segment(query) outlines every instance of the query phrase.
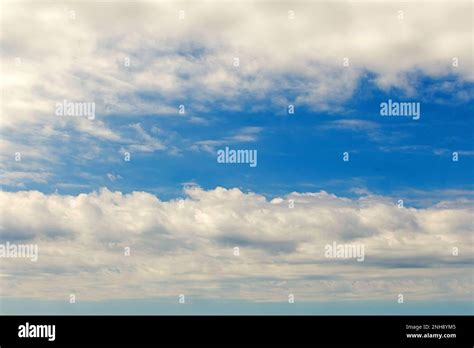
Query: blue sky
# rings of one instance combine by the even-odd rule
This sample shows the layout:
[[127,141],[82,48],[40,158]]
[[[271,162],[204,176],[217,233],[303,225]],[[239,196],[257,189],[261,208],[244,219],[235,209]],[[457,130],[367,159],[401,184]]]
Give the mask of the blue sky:
[[73,307],[62,301],[36,301],[21,299],[9,299],[2,302],[2,313],[8,315],[58,315],[62,314],[75,315],[441,315],[447,313],[451,314],[466,315],[472,314],[472,306],[463,302],[454,301],[446,302],[413,302],[403,307],[395,303],[390,304],[380,301],[348,302],[304,302],[291,305],[278,302],[272,303],[260,303],[237,301],[211,301],[198,299],[184,306],[176,303],[173,299],[151,300],[119,300],[88,302],[82,302]]
[[[374,87],[370,79],[362,80],[354,97],[342,105],[346,109],[341,113],[316,112],[297,106],[294,115],[280,115],[272,108],[267,112],[249,112],[251,105],[242,105],[242,110],[194,113],[191,105],[186,105],[188,114],[200,116],[201,123],[184,122],[178,112],[159,118],[146,115],[140,118],[124,115],[116,118],[113,114],[107,119],[106,125],[133,139],[137,132],[131,125],[139,125],[145,133],[159,137],[163,134],[170,138],[179,149],[177,153],[171,154],[162,151],[132,154],[132,162],[118,161],[122,156],[119,149],[127,143],[91,140],[101,151],[111,153],[118,160],[96,166],[90,161],[78,162],[76,155],[90,151],[87,147],[71,147],[71,140],[46,139],[53,146],[70,148],[71,156],[64,157],[53,169],[55,180],[44,183],[28,183],[28,187],[47,193],[57,191],[63,194],[75,194],[98,189],[103,186],[123,192],[138,190],[151,191],[166,199],[178,198],[182,193],[182,186],[187,183],[195,183],[210,190],[217,186],[238,187],[272,197],[282,193],[327,190],[340,195],[354,195],[351,191],[354,187],[382,195],[415,198],[409,191],[415,189],[422,191],[445,190],[471,190],[474,164],[472,112],[474,102],[454,100],[450,93],[438,93],[435,103],[423,94],[446,80],[421,80],[416,85],[421,94],[411,98],[396,89],[384,92]],[[228,166],[217,163],[215,152],[235,135],[248,134],[251,141],[229,141],[227,147],[257,149],[259,153],[257,168],[252,168],[245,164]],[[389,99],[401,101],[419,101],[421,105],[421,118],[417,121],[405,118],[383,118],[380,114],[380,103]],[[207,140],[221,140],[224,144],[212,147],[214,151],[195,151],[192,144]],[[344,151],[351,153],[349,163],[341,161]],[[473,84],[462,84],[463,90],[472,93]],[[107,176],[108,172],[122,177],[112,182]],[[460,161],[452,162],[452,152],[459,152]],[[80,177],[83,172],[98,178],[92,181],[87,177]],[[153,103],[161,104],[160,98],[153,98]],[[66,187],[56,184],[67,183]]]
[[[388,3],[376,6],[364,3],[274,3],[268,2],[216,4],[205,2],[175,4],[168,2],[152,3],[90,4],[9,3],[4,6],[4,32],[0,38],[2,48],[3,96],[0,159],[2,216],[0,242],[38,245],[38,262],[17,258],[1,258],[1,313],[44,313],[44,308],[59,313],[139,313],[205,314],[214,313],[395,314],[472,313],[472,237],[474,154],[474,79],[472,63],[472,3]],[[420,104],[420,118],[381,116],[380,104],[388,101]],[[258,165],[217,162],[217,151],[224,148],[257,151]],[[95,117],[55,115],[55,105],[64,101],[95,104]],[[358,262],[348,254],[340,258],[325,255],[325,246],[334,244],[365,247],[365,261]],[[191,300],[183,310],[174,301],[181,293]],[[75,306],[67,301],[72,293],[79,298]],[[295,294],[296,303],[287,303],[288,294]],[[405,295],[405,303],[396,303],[399,295]],[[295,107],[294,115],[287,112],[289,104]]]

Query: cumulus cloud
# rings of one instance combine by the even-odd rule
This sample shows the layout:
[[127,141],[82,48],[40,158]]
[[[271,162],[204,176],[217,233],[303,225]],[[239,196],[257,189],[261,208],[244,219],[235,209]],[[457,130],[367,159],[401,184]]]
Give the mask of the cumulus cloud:
[[[412,299],[452,298],[467,299],[472,296],[471,279],[472,255],[472,203],[451,201],[424,208],[399,208],[391,198],[370,195],[354,199],[343,198],[322,191],[314,193],[290,193],[285,196],[268,199],[262,195],[218,187],[207,191],[195,185],[185,188],[185,199],[164,201],[146,191],[124,194],[106,189],[76,196],[48,195],[35,191],[1,192],[2,216],[0,237],[3,242],[38,243],[39,259],[36,263],[19,259],[2,259],[2,297],[66,298],[71,291],[86,299],[125,298],[150,298],[172,296],[182,293],[197,297],[262,301],[284,301],[290,291],[303,300],[354,299],[386,299],[392,302],[399,292]],[[362,263],[352,259],[333,259],[325,257],[325,245],[334,243],[364,244],[366,257]],[[124,256],[124,247],[131,247],[131,256]],[[234,247],[239,247],[240,256],[234,256]],[[453,248],[458,248],[459,255],[453,255]]]
[[[334,108],[352,95],[360,80],[370,74],[380,88],[398,87],[409,93],[416,93],[417,75],[436,77],[454,75],[459,79],[472,82],[474,78],[470,56],[471,36],[470,3],[414,3],[410,4],[316,3],[289,4],[268,2],[220,4],[205,2],[177,4],[171,2],[95,4],[85,3],[66,3],[62,5],[9,3],[4,6],[4,31],[0,38],[5,51],[1,62],[7,67],[2,85],[5,91],[5,127],[26,123],[56,122],[52,114],[54,104],[60,100],[96,101],[98,118],[111,114],[177,114],[177,105],[187,101],[190,110],[202,111],[218,105],[222,108],[241,109],[246,102],[267,105],[270,98],[275,107],[285,107],[290,101],[319,111]],[[453,69],[452,58],[458,58],[459,66]],[[179,10],[185,11],[185,19],[179,20]],[[342,64],[345,57],[351,64],[346,69]],[[289,9],[295,13],[294,19],[287,18]],[[235,56],[239,58],[239,67],[233,65]],[[15,58],[21,58],[21,64],[15,65]]]

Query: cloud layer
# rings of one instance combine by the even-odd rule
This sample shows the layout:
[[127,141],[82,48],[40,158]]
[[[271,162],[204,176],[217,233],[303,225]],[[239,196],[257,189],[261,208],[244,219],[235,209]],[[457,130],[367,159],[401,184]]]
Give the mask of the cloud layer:
[[[315,3],[286,4],[269,2],[218,4],[204,1],[179,5],[170,2],[148,3],[116,3],[112,4],[66,3],[61,5],[8,3],[4,7],[4,31],[0,38],[5,51],[2,61],[5,68],[1,86],[5,89],[4,124],[8,128],[23,123],[53,123],[58,127],[64,126],[64,122],[53,118],[54,104],[64,99],[97,102],[97,115],[128,114],[177,115],[179,104],[187,104],[190,112],[203,112],[215,109],[243,110],[249,102],[256,108],[285,109],[289,102],[316,110],[338,110],[340,103],[351,97],[361,79],[369,76],[380,89],[397,87],[412,95],[417,95],[418,76],[436,78],[453,75],[461,81],[474,81],[471,53],[471,4],[459,2],[454,6],[448,3],[413,4]],[[96,132],[97,136],[114,137],[109,132]],[[343,67],[343,58],[349,58],[349,67]],[[82,132],[92,132],[95,128],[82,128]],[[453,68],[453,58],[457,58],[459,65]],[[235,57],[239,57],[239,67],[234,66]],[[294,19],[289,19],[289,11],[293,11]],[[184,11],[184,18],[180,20],[180,11]],[[14,58],[21,58],[18,66]]]
[[[1,233],[2,243],[38,244],[39,258],[37,263],[24,259],[2,259],[2,296],[60,299],[75,293],[82,299],[151,298],[174,296],[179,294],[214,299],[240,299],[258,301],[286,301],[289,293],[293,293],[301,300],[383,299],[394,301],[400,292],[408,299],[456,298],[467,299],[472,295],[471,273],[472,263],[472,202],[462,201],[443,202],[425,209],[399,208],[397,203],[387,197],[365,196],[353,200],[325,193],[294,193],[268,200],[263,196],[234,189],[218,188],[206,191],[196,186],[185,188],[185,196],[182,200],[162,201],[154,195],[144,192],[123,193],[106,190],[76,196],[46,195],[37,191],[1,192],[0,199],[3,209]],[[333,259],[325,257],[325,245],[333,242],[365,245],[365,260],[359,263],[354,259]],[[124,247],[130,247],[131,256],[124,256]],[[240,255],[234,256],[234,247],[239,247]],[[458,248],[459,254],[453,256],[453,248]],[[290,200],[294,200],[294,207],[290,208]]]

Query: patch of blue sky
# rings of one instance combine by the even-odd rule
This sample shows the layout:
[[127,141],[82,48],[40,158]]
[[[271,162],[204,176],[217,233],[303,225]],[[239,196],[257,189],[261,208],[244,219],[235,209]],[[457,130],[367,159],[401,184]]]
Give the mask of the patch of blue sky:
[[[377,194],[400,196],[401,192],[414,188],[423,191],[453,189],[472,189],[472,177],[474,173],[474,133],[473,118],[474,103],[471,98],[463,99],[465,95],[472,95],[473,84],[462,83],[450,76],[437,79],[416,77],[417,95],[408,96],[401,90],[382,91],[373,82],[374,76],[369,75],[361,81],[352,98],[344,102],[342,111],[314,111],[305,106],[295,104],[295,115],[287,115],[285,107],[276,108],[271,101],[278,95],[267,95],[267,107],[257,112],[250,111],[254,105],[248,98],[239,99],[240,111],[231,111],[221,108],[216,101],[216,107],[206,111],[194,111],[192,97],[189,103],[177,99],[170,102],[152,91],[139,91],[138,96],[159,106],[176,104],[176,113],[167,115],[111,115],[100,119],[123,139],[117,141],[103,140],[69,131],[70,139],[48,139],[61,154],[61,161],[50,168],[54,175],[48,183],[26,183],[27,189],[36,189],[47,193],[57,189],[63,194],[74,194],[96,190],[104,186],[124,192],[139,191],[155,192],[162,200],[181,196],[183,183],[194,182],[207,190],[217,186],[236,187],[265,194],[271,197],[294,191],[303,192],[324,190],[341,195],[351,195],[355,186]],[[252,169],[248,164],[217,164],[215,151],[226,146],[236,149],[256,149],[258,153],[258,166]],[[380,103],[388,100],[421,102],[421,118],[415,121],[409,117],[380,117]],[[129,149],[131,144],[143,145],[145,141],[132,125],[139,123],[144,132],[164,145],[164,149],[147,152],[130,150],[132,160],[125,163],[121,149]],[[178,107],[182,103],[186,108],[186,115],[179,115]],[[458,97],[453,97],[452,88],[463,88]],[[196,145],[211,140],[211,146],[206,149]],[[459,151],[459,162],[453,162],[451,154]],[[351,158],[347,163],[341,159],[346,150]],[[14,191],[19,188],[3,188]],[[201,122],[193,122],[197,117]]]

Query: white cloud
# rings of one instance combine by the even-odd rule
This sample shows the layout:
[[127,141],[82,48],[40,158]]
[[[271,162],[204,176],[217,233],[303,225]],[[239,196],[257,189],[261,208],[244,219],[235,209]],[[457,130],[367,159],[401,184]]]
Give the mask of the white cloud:
[[119,175],[117,175],[113,173],[107,173],[107,177],[110,181],[114,182],[119,179],[121,179],[123,178]]
[[104,122],[100,121],[92,122],[86,119],[73,120],[78,122],[76,126],[79,131],[86,134],[100,139],[117,142],[118,141],[123,140],[121,136],[109,128],[105,126]]
[[[135,142],[129,145],[127,145],[126,149],[135,152],[153,152],[163,150],[167,148],[163,143],[149,135],[143,128],[140,123],[130,125],[131,129],[132,128],[138,133],[139,137],[139,142]],[[126,150],[123,148],[119,151],[122,152]]]
[[[336,113],[343,110],[341,103],[351,97],[363,79],[368,77],[381,88],[399,87],[409,94],[416,94],[417,76],[431,77],[456,76],[457,80],[443,83],[439,88],[450,92],[461,91],[464,102],[472,97],[458,82],[474,80],[471,52],[471,4],[462,2],[417,3],[407,4],[386,3],[379,5],[360,3],[311,3],[290,4],[267,2],[218,4],[205,1],[178,5],[171,2],[109,3],[68,3],[63,4],[8,2],[3,5],[1,44],[4,49],[1,59],[3,74],[0,82],[3,93],[2,118],[3,132],[16,149],[27,146],[26,154],[33,155],[36,145],[48,137],[66,140],[76,131],[98,141],[130,143],[130,150],[140,152],[166,151],[173,155],[180,153],[180,149],[167,141],[144,137],[138,140],[126,139],[108,121],[108,117],[157,116],[178,116],[178,105],[186,105],[186,117],[182,117],[183,122],[207,123],[205,116],[223,111],[267,111],[276,114],[284,113],[288,104]],[[96,116],[94,120],[58,117],[54,113],[54,105],[64,100],[96,103]],[[213,152],[213,138],[194,143],[193,149]],[[255,141],[258,133],[234,134],[234,141]],[[42,149],[48,159],[61,148],[49,142]],[[182,8],[186,13],[186,20],[178,20],[178,12]],[[349,58],[350,66],[346,68],[341,65],[344,57]],[[288,20],[289,8],[295,12],[295,20]],[[404,20],[398,20],[398,10],[404,10]],[[459,67],[452,67],[452,60],[455,56],[459,62]],[[373,131],[368,134],[378,140],[380,133]],[[241,64],[236,68],[233,63],[236,56]],[[30,139],[30,144],[22,146],[22,139]],[[71,20],[69,11],[75,11],[75,19]],[[125,59],[130,59],[130,66],[125,66]]]
[[1,175],[0,184],[9,186],[18,187],[25,187],[24,182],[47,183],[49,178],[53,175],[50,173],[45,171],[41,172],[37,172],[29,171],[28,172],[22,171],[13,171],[15,170],[6,172],[1,170]]
[[332,121],[320,127],[326,129],[340,129],[356,131],[364,131],[376,129],[380,127],[378,123],[370,121],[355,119],[342,119],[340,120]]
[[[399,87],[412,94],[416,93],[415,73],[435,77],[455,74],[462,80],[474,81],[470,52],[471,42],[471,3],[458,2],[386,4],[380,5],[360,3],[312,3],[290,4],[296,19],[288,20],[288,5],[283,3],[230,3],[199,2],[179,6],[170,2],[129,4],[129,3],[108,4],[71,3],[66,5],[10,3],[4,5],[4,31],[0,38],[5,51],[2,62],[5,67],[3,77],[5,128],[25,123],[54,124],[58,121],[51,117],[54,104],[63,99],[96,102],[98,119],[112,113],[129,114],[176,115],[179,103],[188,104],[188,110],[203,110],[216,107],[234,109],[242,108],[242,103],[251,102],[254,109],[259,105],[278,109],[292,102],[318,110],[337,111],[339,103],[351,97],[359,82],[368,72],[374,74],[374,81],[382,88]],[[186,18],[180,22],[177,15],[180,9],[186,10]],[[351,60],[348,69],[341,66],[344,56]],[[233,57],[239,57],[241,66],[233,67]],[[459,67],[452,68],[453,57],[458,57]],[[76,20],[69,19],[69,10],[75,11]],[[398,10],[404,11],[404,20],[398,18]],[[21,65],[15,65],[15,57],[21,57]],[[125,58],[130,58],[130,67],[124,66]],[[277,105],[267,105],[270,98]],[[98,14],[107,12],[106,18]],[[142,98],[144,92],[150,98]]]
[[259,133],[261,133],[263,129],[262,127],[245,127],[240,129],[239,129],[232,135],[225,137],[221,139],[211,140],[201,140],[194,143],[190,148],[195,151],[204,151],[214,155],[216,154],[216,146],[225,146],[237,143],[247,143],[256,142],[258,139]]
[[[471,297],[472,231],[472,204],[449,202],[421,209],[399,207],[388,197],[369,196],[358,199],[341,198],[323,191],[316,193],[292,193],[269,201],[261,195],[222,188],[207,191],[193,185],[186,188],[185,201],[161,201],[154,195],[144,192],[123,193],[106,190],[76,196],[48,195],[35,191],[1,192],[2,214],[2,240],[39,244],[39,260],[35,263],[18,259],[2,259],[2,295],[19,297],[64,298],[74,289],[82,299],[141,298],[169,296],[185,293],[191,296],[243,299],[260,301],[281,300],[290,288],[301,300],[356,299],[383,299],[394,301],[396,294],[403,293],[412,299],[451,298],[467,299]],[[363,243],[365,247],[365,262],[324,258],[324,245],[334,241],[341,243]],[[125,246],[131,247],[131,257],[123,256]],[[234,246],[240,247],[240,257],[233,256]],[[459,247],[459,256],[452,256],[452,247]],[[290,199],[294,199],[294,209],[287,206]]]

